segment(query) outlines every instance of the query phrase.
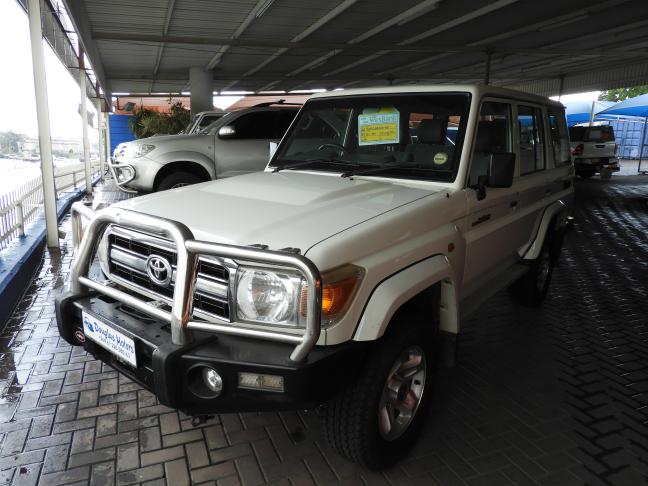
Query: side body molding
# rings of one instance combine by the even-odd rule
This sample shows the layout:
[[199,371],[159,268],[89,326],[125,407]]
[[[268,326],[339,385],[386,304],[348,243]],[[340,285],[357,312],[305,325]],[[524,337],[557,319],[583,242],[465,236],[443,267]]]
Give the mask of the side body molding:
[[[435,255],[417,263],[401,271],[385,280],[376,287],[371,295],[364,311],[353,339],[357,341],[375,340],[383,335],[394,314],[401,306],[424,290],[436,284],[441,284],[440,310],[440,330],[455,334],[459,332],[458,311],[458,297],[456,289],[454,272],[446,256],[442,255]],[[438,309],[429,309],[434,313]]]

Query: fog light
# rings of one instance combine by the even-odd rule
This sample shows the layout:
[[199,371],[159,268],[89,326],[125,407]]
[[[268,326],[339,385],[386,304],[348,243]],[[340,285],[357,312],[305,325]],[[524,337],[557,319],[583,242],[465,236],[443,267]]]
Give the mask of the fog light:
[[284,380],[283,376],[249,373],[245,372],[238,374],[238,384],[239,388],[260,390],[278,392],[284,392]]
[[208,389],[213,392],[218,396],[222,392],[223,386],[223,381],[221,377],[216,370],[208,367],[204,367],[202,374],[204,382]]

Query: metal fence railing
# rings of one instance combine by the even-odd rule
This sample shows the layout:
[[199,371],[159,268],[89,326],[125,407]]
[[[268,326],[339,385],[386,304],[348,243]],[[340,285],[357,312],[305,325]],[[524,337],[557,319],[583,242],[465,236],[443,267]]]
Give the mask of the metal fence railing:
[[[12,240],[20,236],[24,236],[26,227],[36,218],[43,208],[42,178],[38,176],[33,179],[19,186],[12,190],[0,195],[0,249],[6,248]],[[85,185],[85,168],[83,163],[54,168],[54,175],[57,198],[69,191],[70,189],[75,190],[81,185]],[[100,164],[93,164],[92,169],[92,177],[96,176],[100,171]]]

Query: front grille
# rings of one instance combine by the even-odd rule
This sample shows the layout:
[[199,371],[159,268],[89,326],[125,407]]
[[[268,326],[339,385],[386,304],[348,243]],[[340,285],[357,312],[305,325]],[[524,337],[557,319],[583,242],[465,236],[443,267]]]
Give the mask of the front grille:
[[[177,264],[177,252],[161,246],[148,243],[149,237],[138,240],[132,237],[110,232],[108,238],[109,270],[111,274],[136,286],[154,293],[167,299],[172,299],[175,277],[168,287],[158,285],[150,279],[146,271],[146,260],[152,255],[163,257],[169,262],[175,271]],[[229,270],[224,266],[211,260],[199,259],[196,286],[193,302],[193,308],[212,315],[229,320]]]

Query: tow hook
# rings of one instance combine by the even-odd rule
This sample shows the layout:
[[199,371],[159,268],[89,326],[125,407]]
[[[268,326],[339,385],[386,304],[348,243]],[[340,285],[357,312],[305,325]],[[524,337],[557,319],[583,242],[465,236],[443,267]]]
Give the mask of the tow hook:
[[206,423],[209,420],[214,418],[214,415],[209,415],[206,414],[202,415],[196,415],[192,417],[192,425],[193,427],[197,427],[201,425]]

